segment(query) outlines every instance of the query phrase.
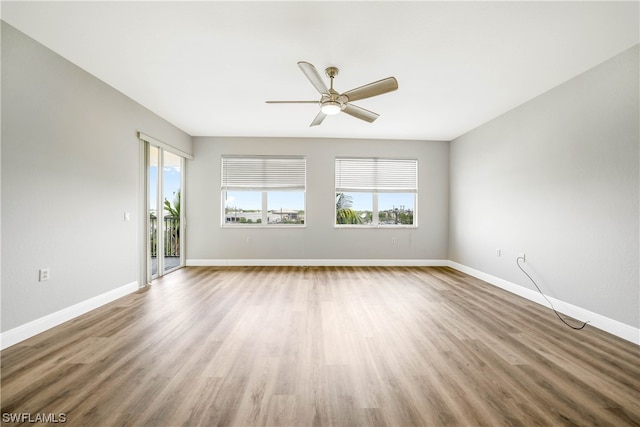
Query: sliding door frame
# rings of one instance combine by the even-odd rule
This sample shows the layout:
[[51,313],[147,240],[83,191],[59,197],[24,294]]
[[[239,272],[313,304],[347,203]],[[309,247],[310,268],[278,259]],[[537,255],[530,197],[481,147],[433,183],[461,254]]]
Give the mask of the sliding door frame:
[[[185,210],[186,202],[186,160],[194,157],[144,134],[139,131],[141,161],[140,168],[141,172],[140,199],[140,205],[142,231],[140,235],[141,242],[140,247],[141,256],[140,261],[140,278],[141,287],[147,286],[155,279],[183,267],[185,263],[186,233],[186,214]],[[178,266],[170,270],[164,271],[164,244],[163,221],[164,214],[163,201],[163,186],[164,156],[165,152],[178,156],[180,160],[180,220],[179,235],[180,261]],[[150,181],[149,177],[150,155],[150,150],[152,146],[158,149],[158,170],[156,207],[158,217],[157,222],[156,256],[157,260],[156,274],[152,274],[151,267],[150,210]]]

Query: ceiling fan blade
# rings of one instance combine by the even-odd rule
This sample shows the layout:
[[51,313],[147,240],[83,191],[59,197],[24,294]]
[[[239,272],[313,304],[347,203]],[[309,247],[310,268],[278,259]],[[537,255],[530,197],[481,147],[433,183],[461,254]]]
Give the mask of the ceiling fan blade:
[[322,111],[319,111],[318,115],[316,116],[310,125],[310,127],[319,125],[322,123],[326,116]]
[[379,116],[379,114],[351,104],[347,104],[342,111],[352,116],[370,123],[376,120]]
[[354,89],[342,94],[348,98],[348,101],[354,101],[372,97],[393,91],[398,90],[398,81],[393,77],[389,77]]
[[329,92],[329,90],[315,67],[311,64],[300,60],[297,64],[305,75],[320,94],[325,94]]
[[319,101],[265,101],[265,103],[278,104],[296,103],[297,104],[319,104]]

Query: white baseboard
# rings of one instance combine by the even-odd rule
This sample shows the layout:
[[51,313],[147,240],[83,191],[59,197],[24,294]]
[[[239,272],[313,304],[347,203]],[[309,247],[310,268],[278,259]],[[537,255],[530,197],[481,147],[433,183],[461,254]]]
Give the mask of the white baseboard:
[[[615,320],[554,298],[547,296],[557,311],[573,318],[583,321],[588,321],[589,325],[607,332],[640,346],[640,329],[631,326]],[[549,308],[552,308],[540,293],[505,280],[466,266],[453,261],[449,261],[448,266],[464,273],[472,276],[512,293]]]
[[7,331],[0,334],[0,349],[4,349],[27,339],[47,330],[86,313],[108,303],[138,290],[140,285],[136,281],[68,307]]
[[410,259],[186,259],[186,266],[449,266],[449,260],[432,260]]

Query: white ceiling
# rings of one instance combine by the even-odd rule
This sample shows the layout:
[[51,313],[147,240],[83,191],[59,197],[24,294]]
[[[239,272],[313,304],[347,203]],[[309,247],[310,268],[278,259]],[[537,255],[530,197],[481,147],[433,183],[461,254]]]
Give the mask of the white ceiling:
[[[336,1],[260,2],[14,2],[2,1],[2,19],[120,91],[193,136],[331,137],[439,140],[452,139],[554,87],[617,54],[639,42],[639,2],[340,2]],[[354,103],[381,115],[372,125],[344,114],[327,118],[321,126],[308,127],[318,110],[318,105],[268,105],[265,100],[318,100],[319,95],[295,64],[301,60],[312,62],[321,73],[329,65],[341,69],[334,83],[339,93],[388,76],[396,76],[400,90]]]

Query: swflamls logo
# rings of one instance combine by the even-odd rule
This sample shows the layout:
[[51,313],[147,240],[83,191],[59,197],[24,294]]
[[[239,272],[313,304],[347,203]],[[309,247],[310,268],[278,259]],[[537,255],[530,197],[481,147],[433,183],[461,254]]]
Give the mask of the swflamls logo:
[[2,414],[2,423],[7,423],[66,423],[67,417],[66,413],[13,413],[7,412]]

